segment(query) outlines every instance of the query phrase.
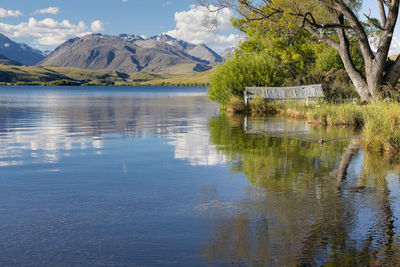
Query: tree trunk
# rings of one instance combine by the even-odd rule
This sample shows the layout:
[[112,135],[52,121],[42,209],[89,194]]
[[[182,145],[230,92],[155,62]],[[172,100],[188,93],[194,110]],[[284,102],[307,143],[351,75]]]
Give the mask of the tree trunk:
[[365,73],[368,86],[368,90],[370,95],[372,99],[377,100],[379,96],[380,88],[382,85],[383,66],[377,65],[379,64],[374,64],[370,69],[366,69],[366,73]]
[[[369,87],[367,82],[361,73],[357,69],[354,65],[350,52],[350,46],[344,29],[340,27],[337,31],[339,39],[339,45],[337,48],[345,68],[349,76],[362,100],[368,101],[370,99],[371,95],[369,91]],[[344,16],[340,14],[336,21],[340,24],[344,24]]]
[[352,71],[347,68],[346,65],[347,63],[343,60],[345,67],[346,70],[357,92],[363,101],[369,101],[371,97],[373,97],[370,93],[370,87],[362,76],[362,75],[357,72]]

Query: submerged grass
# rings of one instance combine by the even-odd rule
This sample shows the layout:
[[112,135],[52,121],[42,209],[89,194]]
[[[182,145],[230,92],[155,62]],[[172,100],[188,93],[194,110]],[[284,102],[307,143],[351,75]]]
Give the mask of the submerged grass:
[[308,106],[302,103],[293,103],[289,102],[283,103],[266,103],[262,100],[254,99],[249,106],[252,113],[257,115],[262,114],[279,114],[283,116],[288,117],[307,120],[310,123],[325,125],[340,126],[351,126],[361,128],[364,145],[368,150],[383,154],[390,156],[394,156],[400,154],[400,103],[396,103],[376,102],[368,105],[352,104],[335,104],[323,102]]

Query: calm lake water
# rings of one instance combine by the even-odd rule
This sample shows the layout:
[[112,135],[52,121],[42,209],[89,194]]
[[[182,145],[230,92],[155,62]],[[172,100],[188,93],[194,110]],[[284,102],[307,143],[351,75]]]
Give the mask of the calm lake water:
[[[352,129],[315,127],[304,122],[279,118],[257,118],[221,115],[217,105],[207,100],[204,88],[158,87],[0,87],[0,265],[71,266],[208,266],[323,266],[363,266],[374,265],[397,266],[400,261],[400,192],[399,177],[400,165],[392,164],[361,150],[357,137],[358,133]],[[321,137],[332,140],[322,145],[316,142]],[[347,158],[351,159],[345,172],[340,171]]]

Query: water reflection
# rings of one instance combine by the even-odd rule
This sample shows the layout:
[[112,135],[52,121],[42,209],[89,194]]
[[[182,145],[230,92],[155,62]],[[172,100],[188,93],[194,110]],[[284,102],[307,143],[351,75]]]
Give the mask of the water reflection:
[[[399,166],[382,160],[361,150],[360,139],[335,139],[359,135],[351,129],[315,127],[304,122],[279,118],[257,118],[219,115],[218,106],[207,100],[205,93],[191,92],[165,92],[151,88],[139,90],[114,88],[58,89],[0,90],[0,237],[0,262],[6,265],[75,265],[130,265],[151,266],[242,265],[276,266],[319,265],[395,265],[399,262],[400,244],[399,228],[400,206]],[[316,142],[320,137],[337,140],[320,145]]]
[[156,136],[169,140],[166,142],[174,147],[175,158],[186,160],[192,165],[215,165],[221,162],[213,146],[208,146],[209,133],[204,127],[209,116],[214,115],[218,112],[217,106],[206,99],[204,90],[191,89],[186,92],[169,87],[165,92],[161,89],[156,90],[139,88],[128,91],[123,89],[103,91],[96,88],[91,91],[77,90],[66,91],[62,90],[31,89],[27,90],[23,88],[10,92],[3,88],[0,92],[0,166],[21,165],[25,163],[58,163],[61,157],[68,157],[74,152],[102,154],[104,149],[104,140],[118,138],[147,138],[148,135]]
[[[174,155],[175,159],[188,160],[190,165],[195,166],[212,166],[220,164],[224,161],[223,156],[218,154],[214,145],[209,145],[210,134],[206,129],[198,127],[200,128],[190,129],[185,133],[179,133],[174,135],[173,140],[168,143],[174,147]],[[207,122],[203,121],[203,125]]]
[[[202,255],[211,264],[260,265],[294,266],[303,264],[343,266],[396,265],[400,260],[398,221],[400,189],[399,184],[398,166],[391,164],[362,151],[359,139],[346,139],[321,145],[309,140],[318,140],[321,136],[325,139],[358,135],[349,129],[315,127],[304,123],[276,118],[252,119],[234,116],[221,115],[210,119],[209,126],[212,143],[216,145],[218,152],[229,162],[231,171],[244,174],[252,186],[245,199],[233,204],[239,208],[228,214],[221,206],[203,210],[204,214],[210,213],[213,219],[212,233],[202,249]],[[289,128],[290,134],[284,134]]]

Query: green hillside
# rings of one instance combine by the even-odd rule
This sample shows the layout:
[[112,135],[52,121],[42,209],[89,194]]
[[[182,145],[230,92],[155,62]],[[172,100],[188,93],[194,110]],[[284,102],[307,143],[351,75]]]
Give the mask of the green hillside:
[[208,84],[210,71],[193,74],[180,75],[153,73],[136,73],[131,75],[121,72],[102,70],[91,70],[78,68],[46,66],[18,66],[0,65],[0,84],[7,85],[15,84],[60,85],[199,85]]

